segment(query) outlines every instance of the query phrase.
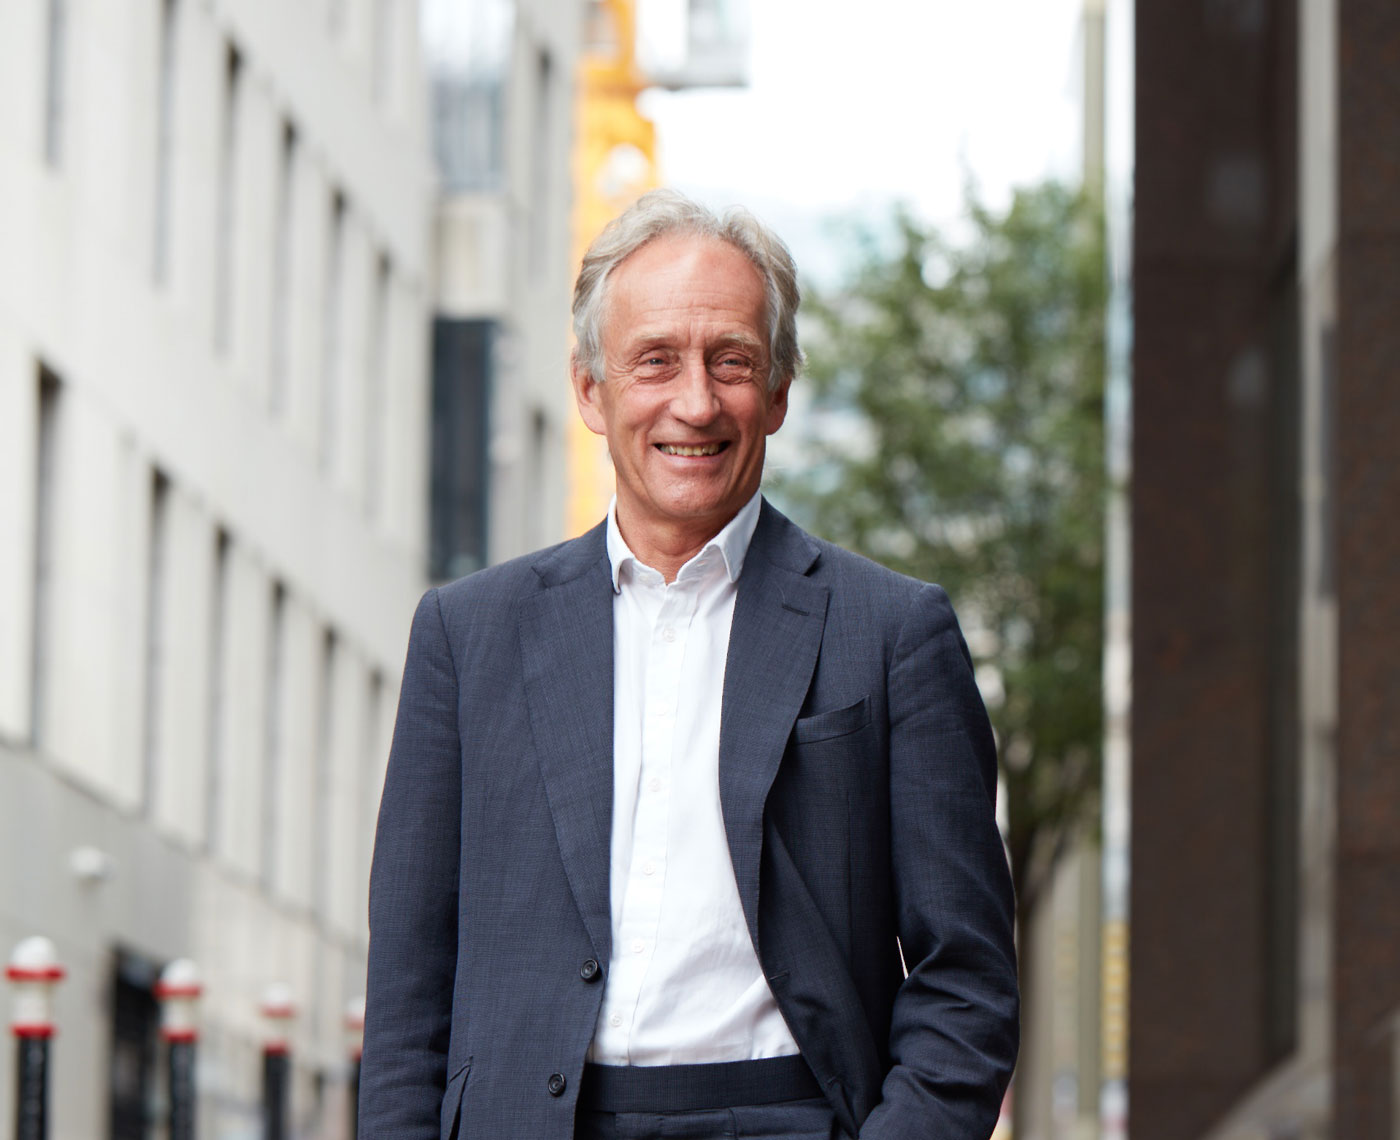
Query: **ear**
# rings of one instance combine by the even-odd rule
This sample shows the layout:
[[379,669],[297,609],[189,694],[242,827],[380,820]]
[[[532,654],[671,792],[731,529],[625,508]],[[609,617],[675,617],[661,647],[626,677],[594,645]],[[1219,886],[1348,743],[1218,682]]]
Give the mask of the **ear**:
[[589,369],[575,353],[571,356],[570,366],[571,382],[580,416],[589,430],[601,436],[606,436],[606,420],[602,410],[601,384],[593,378]]
[[768,395],[768,410],[765,425],[765,435],[773,435],[784,423],[788,407],[788,396],[791,380],[791,376],[782,378],[778,387]]

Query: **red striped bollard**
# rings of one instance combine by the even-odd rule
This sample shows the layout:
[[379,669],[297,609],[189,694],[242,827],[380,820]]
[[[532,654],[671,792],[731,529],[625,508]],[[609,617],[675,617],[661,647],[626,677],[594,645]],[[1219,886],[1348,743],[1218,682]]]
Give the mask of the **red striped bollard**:
[[154,995],[161,1004],[161,1038],[167,1044],[170,1100],[169,1140],[196,1140],[196,1095],[195,1068],[198,1035],[197,1006],[202,993],[202,984],[196,965],[188,959],[177,959],[165,967],[154,989]]
[[260,1008],[267,1028],[263,1055],[263,1098],[264,1140],[290,1140],[289,1115],[291,1068],[289,1028],[295,1013],[290,987],[277,982],[267,988]]
[[14,987],[14,1003],[11,1029],[17,1044],[16,1140],[47,1140],[47,1126],[49,1042],[56,1031],[53,1016],[53,989],[66,975],[58,961],[54,944],[47,938],[36,936],[24,940],[14,949],[5,974]]

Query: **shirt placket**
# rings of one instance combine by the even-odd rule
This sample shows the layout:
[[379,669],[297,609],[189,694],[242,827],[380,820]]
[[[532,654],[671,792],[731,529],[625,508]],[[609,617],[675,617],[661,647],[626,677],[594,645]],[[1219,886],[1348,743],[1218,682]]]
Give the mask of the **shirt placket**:
[[648,583],[660,594],[660,605],[651,621],[642,705],[640,788],[621,933],[628,978],[629,1009],[616,1009],[611,1018],[614,1028],[626,1024],[629,1052],[647,970],[655,954],[661,918],[667,860],[673,759],[682,667],[687,640],[697,607],[698,594],[692,582],[660,585]]

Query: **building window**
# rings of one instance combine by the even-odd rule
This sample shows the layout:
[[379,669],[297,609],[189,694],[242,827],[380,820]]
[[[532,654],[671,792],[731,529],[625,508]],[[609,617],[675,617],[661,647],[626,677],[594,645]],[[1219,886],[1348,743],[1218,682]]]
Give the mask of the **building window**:
[[357,785],[356,826],[358,869],[358,881],[362,890],[368,882],[377,812],[381,789],[377,785],[377,778],[385,759],[381,753],[382,711],[385,684],[383,674],[376,669],[369,674],[363,729],[363,746],[361,756],[361,778]]
[[323,471],[333,472],[338,451],[342,346],[342,322],[346,202],[343,194],[336,190],[332,198],[325,268],[322,361],[320,463]]
[[383,500],[383,463],[385,431],[384,399],[386,390],[392,290],[392,267],[388,256],[381,254],[377,259],[367,344],[365,380],[365,433],[364,446],[365,510],[371,518],[377,517]]
[[143,758],[143,802],[148,813],[154,809],[159,762],[162,701],[167,690],[168,658],[165,614],[169,538],[169,480],[160,470],[154,470],[151,480],[147,545],[144,677]]
[[268,402],[269,409],[275,414],[284,413],[288,405],[289,359],[292,318],[291,312],[293,257],[293,228],[298,150],[298,134],[290,123],[284,122],[279,155],[275,211],[275,246],[273,254],[273,276],[270,292],[272,302]]
[[37,460],[35,505],[34,584],[31,677],[31,740],[37,752],[47,743],[47,692],[50,675],[49,647],[55,578],[54,554],[58,504],[57,481],[59,469],[61,386],[57,377],[41,365],[38,380]]
[[433,350],[433,388],[430,529],[430,575],[438,581],[458,578],[486,564],[489,410],[495,322],[484,320],[463,320],[439,318],[434,321]]
[[62,157],[66,98],[69,0],[47,0],[47,40],[45,86],[43,143],[45,159],[50,166],[59,167]]
[[533,277],[539,279],[548,265],[551,201],[553,147],[551,140],[553,81],[553,62],[548,51],[540,51],[537,57],[535,91],[530,227],[530,266]]
[[425,61],[431,80],[433,145],[444,188],[448,193],[495,192],[505,183],[505,104],[515,26],[515,6],[512,0],[478,0],[466,5],[448,0],[428,0],[421,7]]
[[392,0],[373,0],[373,24],[371,42],[372,95],[376,102],[382,104],[389,102],[393,73],[393,61],[396,48],[396,3]]
[[281,813],[279,808],[280,796],[279,779],[283,749],[286,640],[286,590],[282,583],[275,581],[272,588],[267,646],[267,666],[265,670],[265,734],[261,796],[262,807],[261,864],[264,885],[271,891],[275,878],[278,829]]
[[228,636],[231,542],[229,534],[220,527],[215,538],[213,578],[210,600],[208,666],[207,729],[208,792],[205,805],[207,846],[211,850],[218,850],[222,838],[219,827],[219,808],[226,786],[224,740],[226,705],[226,647]]
[[312,851],[312,904],[321,915],[328,915],[330,908],[328,867],[332,857],[331,842],[331,819],[333,808],[331,774],[333,755],[335,712],[334,699],[337,647],[337,638],[334,630],[326,629],[322,641],[318,694],[316,750],[315,754]]
[[215,279],[214,340],[216,351],[227,352],[232,336],[236,240],[237,162],[239,108],[243,68],[242,56],[232,44],[226,49],[217,192],[218,196],[215,243]]
[[526,500],[524,505],[526,542],[529,549],[535,549],[546,544],[545,529],[546,523],[545,494],[547,463],[548,422],[544,410],[537,408],[531,413],[527,464],[525,473],[526,489]]
[[173,200],[174,104],[178,0],[161,0],[161,7],[158,56],[158,79],[156,119],[155,207],[153,237],[153,277],[158,284],[165,283],[169,271],[171,216]]

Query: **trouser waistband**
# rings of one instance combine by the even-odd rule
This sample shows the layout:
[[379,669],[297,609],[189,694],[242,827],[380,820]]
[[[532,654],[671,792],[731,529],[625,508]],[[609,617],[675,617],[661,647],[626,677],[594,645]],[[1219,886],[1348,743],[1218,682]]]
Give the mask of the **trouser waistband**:
[[801,1055],[758,1060],[662,1066],[615,1066],[586,1063],[578,1103],[581,1109],[617,1113],[681,1112],[771,1104],[822,1096],[820,1087]]

